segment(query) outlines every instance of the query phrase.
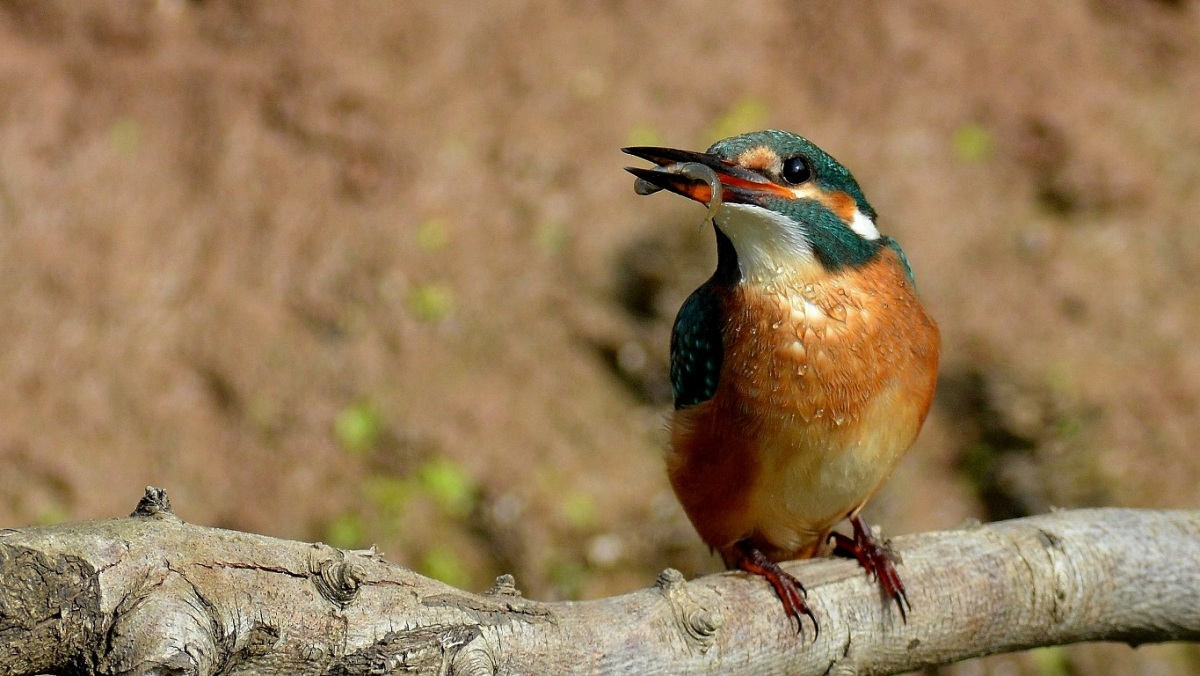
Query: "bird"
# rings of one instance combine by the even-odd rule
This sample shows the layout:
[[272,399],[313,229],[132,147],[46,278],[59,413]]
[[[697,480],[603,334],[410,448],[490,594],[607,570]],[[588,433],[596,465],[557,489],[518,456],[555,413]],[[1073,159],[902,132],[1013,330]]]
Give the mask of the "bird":
[[[628,167],[640,195],[666,190],[708,205],[717,245],[716,270],[680,307],[671,332],[670,375],[674,402],[666,464],[669,480],[685,512],[701,539],[721,556],[727,568],[766,578],[800,634],[805,616],[820,630],[802,583],[779,566],[779,562],[820,556],[829,551],[857,559],[907,621],[910,604],[889,548],[862,522],[861,513],[917,437],[934,398],[940,349],[939,329],[920,301],[909,260],[896,241],[878,231],[876,214],[850,171],[808,139],[787,131],[765,129],[717,141],[705,153],[660,147],[623,147],[624,152],[655,164],[654,168]],[[849,519],[853,536],[834,532],[835,525]]]

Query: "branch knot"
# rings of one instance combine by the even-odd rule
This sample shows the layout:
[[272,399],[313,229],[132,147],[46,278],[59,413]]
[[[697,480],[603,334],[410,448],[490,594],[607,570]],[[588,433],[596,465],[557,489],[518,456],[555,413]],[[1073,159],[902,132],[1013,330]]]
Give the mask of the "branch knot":
[[340,550],[332,549],[334,558],[323,557],[321,550],[315,549],[309,555],[309,571],[311,579],[321,596],[340,607],[345,608],[356,598],[366,574],[362,566],[354,562],[346,560],[345,553]]
[[681,630],[686,639],[703,653],[715,642],[717,633],[723,623],[720,613],[710,610],[693,596],[683,575],[676,569],[669,568],[662,571],[656,580],[655,587],[667,601],[671,608],[676,624]]
[[485,593],[485,595],[515,598],[521,598],[522,594],[515,584],[515,579],[513,575],[509,574],[502,574],[496,578],[493,587]]
[[169,499],[165,489],[147,485],[144,495],[139,501],[131,517],[150,517],[173,516]]

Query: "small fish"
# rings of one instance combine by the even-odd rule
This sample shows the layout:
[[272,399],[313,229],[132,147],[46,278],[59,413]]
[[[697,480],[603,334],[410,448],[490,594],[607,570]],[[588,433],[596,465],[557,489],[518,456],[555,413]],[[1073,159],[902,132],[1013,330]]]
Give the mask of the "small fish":
[[[709,185],[711,197],[707,205],[709,209],[704,220],[711,221],[723,205],[721,184],[718,174],[710,167],[697,162],[684,162],[666,165],[658,168],[657,171],[677,174],[693,180],[702,181]],[[636,178],[634,185],[635,192],[639,195],[649,195],[664,189],[642,178]]]

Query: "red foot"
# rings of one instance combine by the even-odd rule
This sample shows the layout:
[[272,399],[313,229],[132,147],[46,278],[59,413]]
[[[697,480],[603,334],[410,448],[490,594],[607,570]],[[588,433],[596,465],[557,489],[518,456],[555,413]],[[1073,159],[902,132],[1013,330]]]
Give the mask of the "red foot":
[[805,600],[807,592],[800,582],[769,559],[748,540],[743,540],[736,544],[737,557],[735,563],[736,567],[746,572],[764,577],[772,586],[783,605],[788,617],[795,620],[798,634],[802,634],[802,615],[807,615],[814,624],[814,640],[819,634],[819,625],[812,611]]
[[884,594],[895,600],[903,621],[907,623],[907,613],[910,607],[903,584],[895,568],[890,552],[881,544],[874,537],[863,525],[860,518],[856,516],[850,519],[854,532],[854,537],[850,538],[839,533],[832,533],[830,538],[835,544],[834,554],[855,558],[871,577],[877,579]]

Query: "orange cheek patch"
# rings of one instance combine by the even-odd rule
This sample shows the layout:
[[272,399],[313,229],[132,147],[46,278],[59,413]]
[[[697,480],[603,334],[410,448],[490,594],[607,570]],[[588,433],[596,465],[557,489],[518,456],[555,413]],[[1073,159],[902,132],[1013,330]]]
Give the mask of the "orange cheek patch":
[[835,191],[825,195],[825,199],[823,200],[828,208],[846,223],[852,222],[857,209],[857,205],[853,197],[847,193],[839,191]]
[[780,168],[780,158],[776,152],[764,146],[761,146],[744,152],[739,155],[736,162],[744,168],[763,173],[777,173]]

